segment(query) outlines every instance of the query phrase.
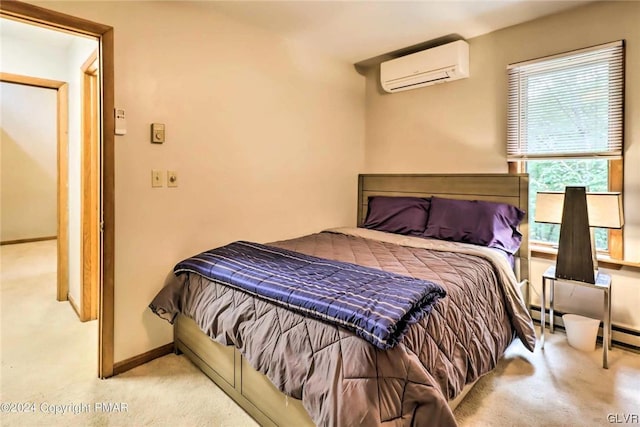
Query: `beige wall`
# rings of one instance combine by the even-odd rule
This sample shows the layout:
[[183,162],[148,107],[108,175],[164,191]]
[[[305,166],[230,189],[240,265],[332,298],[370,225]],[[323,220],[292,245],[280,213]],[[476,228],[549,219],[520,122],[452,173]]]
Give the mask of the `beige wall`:
[[[318,231],[328,227],[355,223],[357,173],[363,168],[364,138],[364,79],[355,73],[351,64],[339,62],[218,14],[202,3],[130,2],[44,2],[40,5],[115,27],[115,105],[126,109],[128,133],[116,138],[115,361],[120,361],[172,341],[171,326],[151,313],[147,306],[176,262],[185,257],[239,238],[264,242]],[[151,169],[178,171],[179,188],[151,189]],[[153,122],[166,123],[166,141],[162,146],[149,143],[149,125]]]
[[[593,4],[470,39],[470,78],[449,83],[393,94],[383,94],[379,87],[377,67],[367,73],[366,104],[366,171],[371,172],[506,172],[507,64],[626,38],[625,163],[625,253],[628,260],[640,262],[640,168],[636,167],[640,160],[640,79],[640,2],[603,2]],[[640,330],[640,271],[624,269],[613,273],[613,318],[617,324]],[[592,315],[602,315],[600,296],[590,293],[588,289],[574,289],[570,286],[567,292],[561,291],[557,301],[557,309]],[[549,261],[533,260],[532,271],[536,294],[540,291],[540,277]],[[540,304],[535,294],[533,303]]]
[[57,187],[56,183],[57,171],[56,151],[57,129],[56,113],[57,105],[57,94],[55,90],[1,82],[0,87],[0,160],[0,196],[0,241],[5,241],[56,236],[57,230]]

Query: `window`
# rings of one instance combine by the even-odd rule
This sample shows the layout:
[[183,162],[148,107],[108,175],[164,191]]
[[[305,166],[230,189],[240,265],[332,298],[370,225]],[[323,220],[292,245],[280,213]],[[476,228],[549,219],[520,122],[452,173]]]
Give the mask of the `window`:
[[[529,202],[530,218],[535,218],[535,203],[536,193],[540,191],[563,191],[565,186],[572,185],[584,185],[591,191],[608,191],[609,162],[604,159],[563,159],[561,160],[530,160],[526,162],[526,170],[529,174],[530,184],[529,191]],[[556,224],[540,224],[534,222],[530,224],[530,239],[533,241],[552,244],[558,244],[560,226]],[[608,232],[604,229],[595,229],[596,250],[603,251],[608,251]]]
[[[624,42],[620,41],[608,44],[510,65],[508,69],[509,81],[508,122],[508,160],[516,165],[516,169],[530,174],[530,218],[534,218],[536,192],[541,191],[562,191],[566,185],[586,186],[589,191],[622,191],[623,94],[624,84],[623,57]],[[621,232],[598,229],[596,233],[596,248],[622,259]],[[530,221],[530,237],[533,242],[545,244],[557,244],[559,237],[559,225],[541,224]]]

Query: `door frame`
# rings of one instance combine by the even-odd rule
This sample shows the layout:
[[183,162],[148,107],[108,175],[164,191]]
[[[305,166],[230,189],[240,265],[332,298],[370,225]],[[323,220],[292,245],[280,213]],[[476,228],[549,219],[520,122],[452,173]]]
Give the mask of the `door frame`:
[[56,297],[57,301],[64,301],[68,300],[69,281],[68,276],[68,190],[68,86],[67,82],[9,73],[0,72],[0,81],[10,83],[55,90],[57,99],[57,109],[56,116],[57,128],[56,132],[57,146],[57,209],[57,283]]
[[81,183],[81,192],[82,196],[81,211],[81,251],[82,255],[81,272],[81,297],[79,315],[81,322],[98,319],[98,287],[100,276],[100,261],[99,188],[100,171],[99,166],[99,126],[98,115],[99,111],[98,72],[98,52],[96,48],[80,68],[82,75],[82,100],[81,107],[82,115]]
[[114,353],[114,292],[115,216],[114,204],[115,200],[114,171],[115,164],[114,151],[115,120],[114,115],[114,34],[113,27],[17,1],[5,1],[0,2],[0,16],[23,21],[32,24],[96,37],[99,43],[101,87],[101,141],[102,157],[101,190],[102,212],[102,249],[101,253],[98,321],[99,325],[98,354],[98,376],[103,379],[113,375]]

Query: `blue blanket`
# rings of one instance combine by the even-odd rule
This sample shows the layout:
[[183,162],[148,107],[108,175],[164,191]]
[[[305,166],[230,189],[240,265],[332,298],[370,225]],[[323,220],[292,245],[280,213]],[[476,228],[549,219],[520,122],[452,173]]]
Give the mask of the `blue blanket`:
[[411,325],[421,320],[446,293],[441,286],[431,282],[362,266],[310,256],[287,250],[249,242],[239,241],[225,246],[207,251],[178,263],[173,270],[176,275],[188,272],[197,274],[211,280],[251,294],[277,304],[348,329],[381,349],[392,348],[400,342]]

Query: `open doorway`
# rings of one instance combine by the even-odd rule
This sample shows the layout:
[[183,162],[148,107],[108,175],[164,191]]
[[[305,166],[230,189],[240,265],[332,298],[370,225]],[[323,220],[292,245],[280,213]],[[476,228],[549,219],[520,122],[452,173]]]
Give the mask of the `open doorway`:
[[[54,28],[65,33],[92,37],[97,41],[99,64],[97,68],[97,83],[95,87],[101,96],[100,109],[96,108],[93,113],[99,120],[99,126],[94,126],[93,131],[100,135],[94,154],[102,154],[91,159],[93,169],[87,185],[95,191],[87,207],[98,206],[94,221],[97,231],[103,230],[103,234],[94,239],[98,244],[89,242],[86,246],[92,246],[93,252],[99,254],[93,270],[97,279],[92,282],[97,283],[95,294],[99,296],[96,303],[98,322],[97,344],[99,357],[98,364],[98,376],[105,378],[113,375],[113,252],[114,248],[113,233],[114,224],[113,147],[113,29],[107,26],[47,10],[36,6],[18,2],[1,2],[0,13],[2,17],[33,26]],[[69,177],[76,176],[78,179],[72,183],[70,179],[68,185],[75,185],[79,188],[77,200],[79,213],[84,201],[81,174],[75,175],[70,171]],[[77,257],[77,270],[69,258],[69,273],[79,271],[77,285],[82,290],[83,258]],[[77,115],[69,115],[67,123],[82,123],[82,115],[79,111]],[[77,242],[82,242],[83,230],[79,225],[76,229],[78,236]],[[81,171],[83,163],[78,159],[77,170]],[[87,60],[88,55],[83,53],[81,65]],[[83,73],[78,65],[78,74],[81,81]],[[70,280],[68,294],[72,294],[72,284]],[[6,45],[3,36],[3,56]],[[82,301],[77,308],[82,311]],[[84,252],[81,244],[78,252]],[[73,237],[69,235],[69,242],[73,241]],[[68,163],[71,169],[75,164]],[[3,57],[3,66],[7,64]],[[67,212],[72,215],[72,208]]]
[[[3,83],[2,105],[4,113],[2,146],[7,155],[3,157],[2,182],[2,244],[19,244],[53,238],[57,238],[57,300],[69,302],[81,321],[97,319],[97,279],[92,281],[90,273],[97,265],[97,256],[89,256],[99,253],[99,228],[85,227],[85,223],[99,215],[99,190],[94,178],[99,177],[100,159],[97,114],[99,107],[99,94],[97,90],[97,40],[2,18],[0,29],[3,41],[2,65],[0,79]],[[43,97],[51,89],[57,92],[57,101],[45,111]],[[88,55],[92,57],[92,79],[87,85],[85,59]],[[47,123],[53,123],[52,129],[48,130]],[[46,173],[39,173],[43,166]]]
[[59,235],[57,215],[57,206],[64,206],[57,199],[59,159],[58,151],[66,149],[66,114],[57,114],[67,111],[67,82],[30,78],[1,72],[0,77],[0,123],[1,139],[0,204],[1,214],[0,241],[2,245],[49,240],[56,240]]
[[[0,72],[1,94],[2,163],[0,204],[2,208],[2,222],[0,241],[1,245],[21,244],[55,239],[56,278],[56,299],[65,302],[68,298],[68,193],[67,189],[68,167],[68,88],[67,82]],[[2,30],[5,48],[21,48],[22,41],[10,42],[15,27],[3,25]],[[3,53],[3,58],[12,55]]]

